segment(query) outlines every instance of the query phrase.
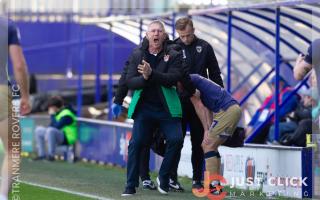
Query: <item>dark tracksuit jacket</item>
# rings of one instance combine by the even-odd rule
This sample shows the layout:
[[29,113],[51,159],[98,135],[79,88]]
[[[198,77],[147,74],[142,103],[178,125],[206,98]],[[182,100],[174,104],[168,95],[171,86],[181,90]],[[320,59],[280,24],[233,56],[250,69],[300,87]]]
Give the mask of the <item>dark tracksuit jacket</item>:
[[[118,83],[118,87],[115,96],[114,103],[119,104],[117,105],[122,105],[123,101],[127,94],[129,89],[127,86],[126,81],[128,70],[129,61],[126,61]],[[182,81],[184,86],[186,87],[186,92],[185,90],[184,96],[190,96],[195,92],[195,88],[192,84],[189,78],[185,76]],[[179,52],[180,53],[182,53],[182,49],[179,45],[174,43],[173,41],[168,40],[166,41],[167,47],[167,49],[172,49]],[[144,37],[142,43],[137,47],[140,48],[146,49],[148,45],[148,40]],[[189,70],[185,62],[183,62],[181,66],[183,70],[188,72]]]
[[[186,61],[189,73],[190,74],[198,74],[206,78],[208,78],[222,87],[223,87],[223,83],[220,70],[215,54],[211,45],[207,42],[206,41],[196,37],[194,41],[189,45],[188,46],[183,43],[179,38],[174,41],[177,44],[182,48],[182,51],[183,57]],[[208,72],[207,74],[207,70],[208,68]]]
[[[181,117],[182,114],[180,102],[176,92],[172,86],[175,86],[177,82],[182,78],[182,59],[180,54],[176,51],[172,49],[168,49],[166,45],[163,50],[159,53],[158,58],[157,65],[156,69],[153,69],[150,78],[147,80],[144,79],[142,75],[138,73],[137,68],[138,65],[141,64],[143,59],[147,60],[148,56],[148,45],[143,45],[135,49],[129,59],[129,66],[128,64],[126,83],[129,89],[135,90],[129,109],[128,114],[129,118],[133,116],[137,105],[140,103],[141,98],[146,98],[147,100],[147,95],[144,97],[143,92],[148,90],[148,88],[150,85],[154,87],[158,95],[160,103],[167,112],[171,114],[171,117]],[[154,100],[155,105],[157,100]],[[138,93],[142,93],[141,95]],[[149,101],[152,99],[148,99]]]

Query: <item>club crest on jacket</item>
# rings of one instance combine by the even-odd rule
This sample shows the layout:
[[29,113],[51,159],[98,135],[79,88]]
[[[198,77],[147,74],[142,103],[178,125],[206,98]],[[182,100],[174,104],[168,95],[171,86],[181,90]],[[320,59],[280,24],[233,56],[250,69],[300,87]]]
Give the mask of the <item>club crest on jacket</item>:
[[196,49],[198,53],[201,53],[202,51],[202,47],[200,46],[196,46]]

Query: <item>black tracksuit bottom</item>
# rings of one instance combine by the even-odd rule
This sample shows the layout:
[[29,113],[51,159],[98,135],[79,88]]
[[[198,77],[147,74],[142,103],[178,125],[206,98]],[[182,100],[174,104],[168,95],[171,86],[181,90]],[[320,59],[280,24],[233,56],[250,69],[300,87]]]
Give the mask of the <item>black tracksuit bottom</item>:
[[[201,122],[198,116],[197,115],[193,105],[189,99],[187,100],[181,100],[183,111],[182,126],[183,136],[184,138],[186,134],[187,126],[189,126],[190,130],[192,149],[192,153],[191,158],[193,170],[193,180],[197,181],[201,181],[203,178],[204,159],[204,155],[203,150],[201,146],[203,140],[204,134],[204,130]],[[180,150],[177,156],[176,162],[173,168],[173,170],[171,174],[171,178],[175,181],[177,181],[177,173],[178,167],[180,160],[181,155],[181,151]]]

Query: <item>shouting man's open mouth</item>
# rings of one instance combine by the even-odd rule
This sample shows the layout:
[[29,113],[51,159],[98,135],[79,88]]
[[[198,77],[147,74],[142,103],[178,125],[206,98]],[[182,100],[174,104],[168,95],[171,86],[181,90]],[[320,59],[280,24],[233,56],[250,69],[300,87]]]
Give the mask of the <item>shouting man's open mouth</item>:
[[159,39],[158,38],[154,38],[154,43],[157,44],[159,43]]

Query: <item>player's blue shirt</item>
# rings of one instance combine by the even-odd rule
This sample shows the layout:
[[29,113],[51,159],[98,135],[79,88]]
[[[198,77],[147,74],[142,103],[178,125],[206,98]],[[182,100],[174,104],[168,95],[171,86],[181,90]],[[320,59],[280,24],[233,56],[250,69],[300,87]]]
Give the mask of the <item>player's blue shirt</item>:
[[238,103],[226,90],[218,85],[212,81],[201,76],[197,74],[190,74],[191,80],[195,87],[199,90],[201,94],[200,97],[203,104],[210,110],[217,113],[218,112],[222,109],[222,110],[226,110],[231,106]]
[[8,46],[13,45],[20,45],[20,36],[19,31],[13,22],[7,19],[6,17],[0,16],[0,85],[4,85],[8,84],[7,67],[8,61]]
[[21,41],[20,43],[20,34],[19,30],[14,23],[10,20],[8,22],[8,45],[20,45]]

